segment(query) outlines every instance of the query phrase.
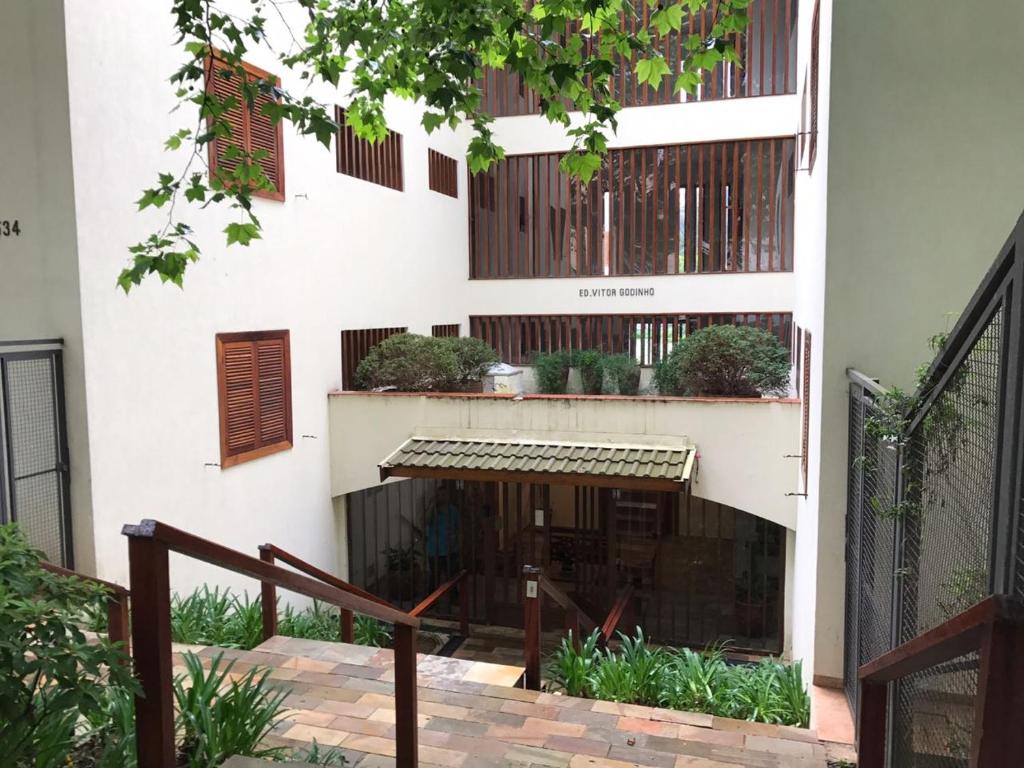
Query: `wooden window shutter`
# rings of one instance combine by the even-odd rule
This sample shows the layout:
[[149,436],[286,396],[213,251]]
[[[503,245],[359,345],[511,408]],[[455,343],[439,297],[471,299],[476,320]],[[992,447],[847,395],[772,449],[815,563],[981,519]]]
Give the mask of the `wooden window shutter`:
[[432,149],[428,149],[428,185],[430,190],[456,198],[458,197],[457,160]]
[[399,191],[404,190],[403,151],[403,140],[401,134],[389,129],[386,136],[382,140],[372,143],[358,137],[346,118],[345,108],[336,105],[335,116],[339,128],[336,138],[336,171],[343,174]]
[[[283,201],[285,193],[283,147],[283,124],[280,120],[275,124],[263,111],[263,106],[273,101],[273,96],[260,90],[255,97],[251,109],[246,102],[234,68],[212,58],[208,64],[207,90],[221,99],[234,98],[235,102],[226,112],[225,117],[231,129],[231,137],[217,138],[209,144],[209,164],[211,176],[217,175],[218,170],[229,175],[238,165],[238,160],[225,158],[227,148],[232,145],[250,154],[262,151],[267,154],[257,161],[273,187],[273,191],[261,189],[252,192],[257,196]],[[280,79],[265,71],[242,61],[246,76],[251,82],[273,80],[279,87]]]
[[291,393],[289,331],[266,331],[264,332],[218,334],[216,338],[220,413],[221,467],[225,468],[292,447]]

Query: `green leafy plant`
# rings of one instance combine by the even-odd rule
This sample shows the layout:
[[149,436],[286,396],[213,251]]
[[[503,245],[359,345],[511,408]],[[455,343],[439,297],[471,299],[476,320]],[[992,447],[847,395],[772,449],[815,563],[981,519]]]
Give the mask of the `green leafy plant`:
[[81,738],[80,723],[99,720],[109,704],[108,691],[114,687],[130,694],[138,690],[125,653],[103,637],[90,641],[77,623],[89,605],[98,610],[108,595],[104,587],[73,577],[58,576],[40,568],[44,555],[30,547],[15,524],[0,526],[0,745],[5,765],[47,768],[63,766]]
[[562,350],[549,353],[537,353],[532,360],[535,371],[538,387],[543,394],[565,394],[568,386],[568,381],[572,360],[571,354]]
[[[346,0],[254,0],[243,7],[216,0],[173,0],[171,36],[184,54],[182,64],[169,76],[188,123],[166,139],[165,149],[185,154],[178,170],[160,172],[138,200],[139,210],[152,207],[169,211],[163,225],[129,249],[130,261],[117,280],[125,292],[151,274],[180,287],[187,267],[201,256],[194,229],[179,218],[189,203],[197,210],[222,204],[230,207],[239,217],[224,229],[227,244],[247,245],[261,237],[261,224],[255,213],[254,194],[274,188],[262,168],[266,150],[249,151],[234,145],[225,167],[208,176],[202,165],[211,141],[231,137],[230,114],[244,110],[289,123],[299,135],[314,137],[328,149],[337,130],[330,104],[318,102],[310,94],[343,86],[347,100],[345,121],[360,139],[376,142],[388,135],[384,115],[385,98],[397,96],[423,105],[422,124],[426,131],[469,124],[468,165],[473,174],[485,170],[505,155],[495,138],[479,85],[489,72],[501,71],[536,95],[539,112],[550,122],[563,126],[573,145],[561,160],[562,171],[586,182],[599,170],[622,104],[612,85],[623,67],[631,68],[636,84],[658,89],[666,76],[673,77],[673,92],[696,92],[704,71],[724,62],[741,65],[733,41],[747,28],[749,0],[679,0],[656,6],[636,24],[621,24],[623,13],[641,19],[635,7],[620,0],[514,3],[490,0],[463,3],[393,0],[387,3],[353,3]],[[285,78],[253,78],[242,63],[257,46],[277,57]],[[237,94],[218,94],[205,83],[212,75],[240,82]],[[679,40],[670,66],[659,40]],[[689,16],[702,19],[699,34],[683,33]],[[213,52],[222,74],[213,75]]]
[[670,708],[688,711],[715,713],[724,697],[724,692],[728,684],[727,667],[722,650],[718,647],[713,647],[702,652],[698,652],[688,648],[681,649],[672,654],[666,669],[665,684],[663,688],[663,703]]
[[174,594],[171,600],[171,627],[172,639],[177,642],[232,648],[249,649],[262,642],[262,623],[261,604],[259,599],[250,599],[247,593],[240,597],[227,590],[211,589],[205,585],[186,596]]
[[656,380],[660,393],[672,395],[754,397],[785,394],[789,386],[789,355],[784,346],[770,333],[750,326],[714,325],[696,332],[686,337],[674,347],[667,358],[656,370]]
[[410,334],[395,334],[372,348],[357,368],[356,381],[359,388],[369,389],[392,387],[400,391],[463,391],[478,385],[486,372],[499,359],[497,353],[483,341],[470,337],[450,338],[439,338]]
[[288,757],[290,761],[320,766],[339,767],[347,766],[348,762],[342,751],[333,747],[325,749],[314,738],[309,748],[297,748],[292,750]]
[[354,618],[354,639],[356,644],[375,647],[388,647],[392,639],[392,632],[386,624],[372,617],[356,614]]
[[233,755],[280,759],[286,754],[284,748],[262,746],[263,741],[283,715],[286,692],[272,688],[269,682],[269,670],[254,668],[234,679],[230,674],[235,661],[224,664],[222,655],[213,656],[207,671],[198,656],[187,652],[183,657],[186,673],[175,677],[173,688],[178,713],[176,727],[181,736],[179,752],[187,768],[216,768]]
[[573,355],[573,365],[579,369],[580,373],[583,392],[590,395],[599,395],[603,392],[604,372],[604,354],[597,350],[583,350]]
[[438,339],[442,348],[449,348],[455,359],[455,369],[451,379],[439,383],[440,388],[444,391],[462,392],[477,388],[486,374],[500,359],[494,348],[482,340],[474,337],[445,337]]
[[279,611],[278,624],[278,635],[306,639],[337,642],[340,638],[340,617],[337,609],[314,600],[312,605],[300,610],[296,610],[290,605],[285,606],[284,611]]
[[636,359],[630,355],[621,354],[605,356],[603,363],[605,373],[612,383],[619,394],[634,396],[638,394],[640,385],[642,369]]
[[571,697],[587,697],[592,695],[592,676],[598,664],[600,654],[597,648],[600,635],[596,628],[580,645],[577,651],[572,632],[562,639],[560,645],[548,661],[546,672],[549,687],[553,690],[561,690]]

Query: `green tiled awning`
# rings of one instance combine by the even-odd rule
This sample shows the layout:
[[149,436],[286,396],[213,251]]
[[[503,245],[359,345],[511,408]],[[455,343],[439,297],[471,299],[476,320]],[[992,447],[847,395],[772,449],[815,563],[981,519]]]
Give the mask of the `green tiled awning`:
[[695,457],[694,447],[548,441],[420,437],[413,436],[379,464],[381,480],[391,477],[430,477],[456,479],[517,481],[676,491],[682,491],[689,479]]

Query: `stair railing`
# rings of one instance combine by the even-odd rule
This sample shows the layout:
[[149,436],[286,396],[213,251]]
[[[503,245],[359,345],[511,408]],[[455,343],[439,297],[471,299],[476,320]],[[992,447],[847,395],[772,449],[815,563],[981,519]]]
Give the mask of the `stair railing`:
[[974,651],[978,652],[978,677],[969,765],[975,768],[1008,768],[1019,765],[1024,751],[1024,730],[1019,715],[1024,711],[1024,602],[1004,596],[991,596],[942,624],[860,667],[858,673],[860,684],[858,742],[858,763],[861,768],[884,768],[887,758],[889,684],[945,663]]
[[551,581],[539,566],[524,565],[523,570],[524,610],[524,645],[525,667],[524,680],[526,689],[539,690],[541,683],[541,612],[544,594],[565,610],[565,628],[571,635],[574,646],[579,650],[582,632],[588,633],[597,628],[601,643],[606,643],[613,635],[631,603],[634,590],[629,586],[617,599],[604,622],[600,626],[563,590]]
[[122,532],[128,539],[131,600],[131,623],[135,672],[141,686],[141,693],[135,700],[138,768],[172,768],[176,766],[170,604],[169,552],[174,552],[354,612],[363,614],[394,625],[394,650],[396,729],[396,767],[413,768],[418,764],[417,722],[416,636],[421,621],[401,611],[322,582],[304,574],[288,570],[153,520],[143,520],[139,525],[124,525]]
[[106,597],[107,627],[107,634],[111,643],[122,643],[125,652],[130,652],[129,633],[129,591],[121,585],[83,574],[46,561],[40,561],[40,566],[45,570],[61,576],[76,578],[103,586],[109,591]]
[[463,637],[469,637],[470,590],[472,582],[469,578],[469,572],[464,569],[436,589],[409,612],[411,616],[420,617],[446,594],[459,586],[459,603],[460,631]]
[[[297,556],[270,543],[259,545],[260,560],[270,564],[280,561],[309,576],[348,593],[390,608],[392,607],[389,603],[303,560]],[[261,602],[263,639],[267,640],[277,634],[278,622],[276,585],[265,581],[261,583]],[[352,611],[342,608],[340,612],[339,636],[342,642],[350,643],[354,642],[354,615]]]

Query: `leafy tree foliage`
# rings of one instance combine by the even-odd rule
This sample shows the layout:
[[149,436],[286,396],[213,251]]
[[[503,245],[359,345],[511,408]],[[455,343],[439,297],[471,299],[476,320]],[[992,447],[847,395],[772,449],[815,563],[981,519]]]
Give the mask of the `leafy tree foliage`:
[[662,394],[749,397],[785,394],[789,385],[789,366],[788,353],[775,336],[763,330],[748,326],[716,325],[698,331],[679,342],[656,371],[656,382]]
[[39,564],[43,556],[27,544],[15,525],[0,526],[0,750],[4,765],[49,768],[65,765],[80,736],[80,723],[102,719],[108,705],[108,691],[113,688],[134,692],[136,688],[125,653],[104,637],[90,642],[77,624],[85,607],[100,604],[106,599],[106,588],[76,578],[56,575],[42,569]]
[[[301,135],[312,136],[327,148],[337,129],[330,106],[278,87],[275,82],[245,78],[242,62],[253,47],[269,48],[292,74],[291,84],[350,85],[346,119],[360,138],[376,141],[386,136],[383,101],[389,95],[418,101],[424,108],[422,123],[426,131],[468,123],[472,132],[467,154],[470,170],[480,172],[504,156],[492,133],[493,117],[483,110],[479,81],[487,69],[508,69],[538,96],[540,114],[564,127],[575,143],[561,160],[564,171],[587,181],[600,167],[621,106],[610,88],[617,70],[635,59],[635,79],[657,90],[665,76],[674,77],[674,91],[693,91],[701,80],[700,72],[724,60],[740,63],[728,36],[746,29],[748,0],[717,0],[704,36],[681,32],[685,16],[711,7],[711,0],[319,0],[250,0],[249,4],[209,0],[173,0],[173,25],[187,60],[170,77],[182,106],[195,119],[167,139],[166,148],[187,151],[187,159],[179,172],[162,172],[138,200],[138,208],[167,208],[165,225],[130,248],[131,261],[117,280],[126,292],[149,274],[181,286],[187,266],[199,258],[200,248],[189,225],[178,216],[180,198],[199,208],[222,203],[238,210],[239,220],[225,227],[226,244],[247,245],[260,237],[261,226],[252,208],[253,192],[272,187],[259,165],[259,154],[231,148],[232,171],[206,174],[205,152],[209,142],[232,135],[225,113],[239,106],[252,110],[261,91],[277,100],[259,107],[268,118],[288,121]],[[243,81],[239,97],[220,97],[205,89],[216,57],[219,68]],[[684,56],[674,71],[654,41],[671,33],[680,33]],[[621,15],[641,19],[642,2],[650,3],[649,23],[633,32],[620,28]],[[567,104],[580,113],[574,120]]]

